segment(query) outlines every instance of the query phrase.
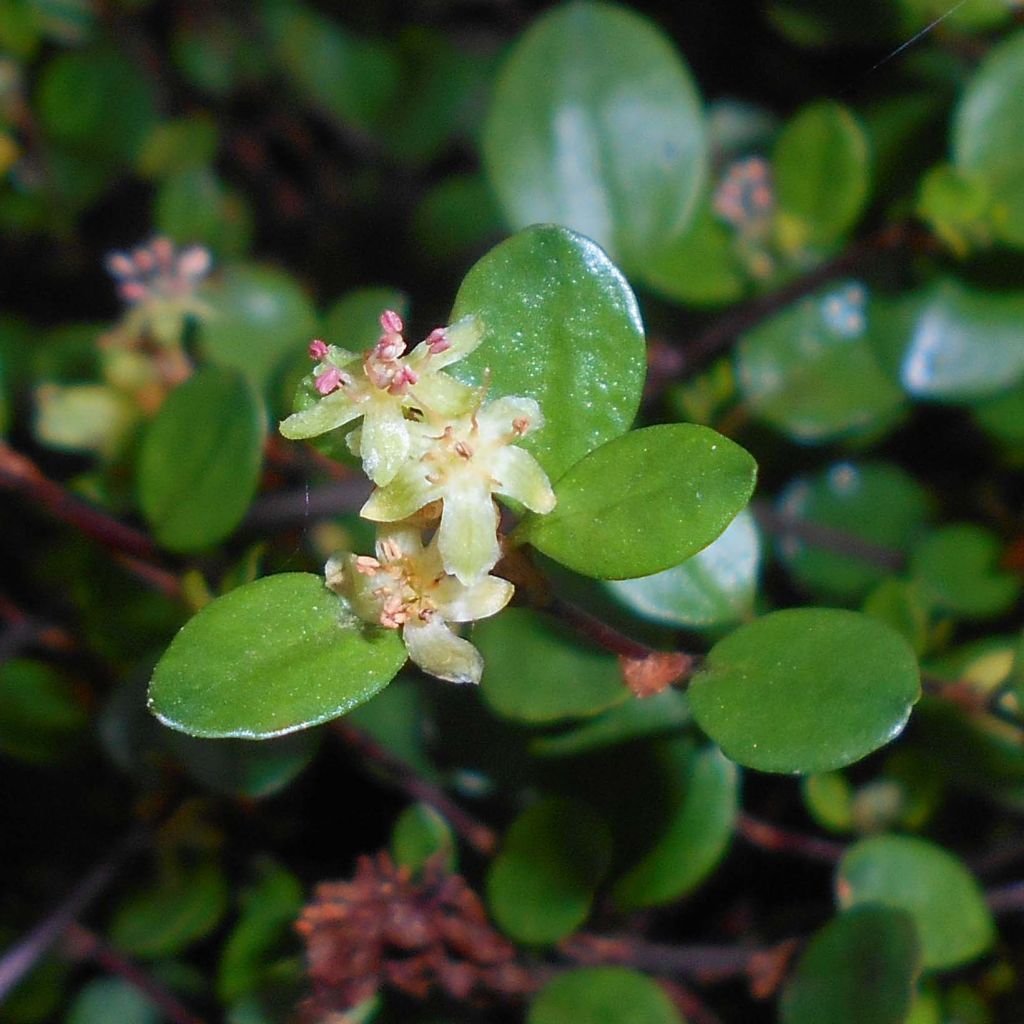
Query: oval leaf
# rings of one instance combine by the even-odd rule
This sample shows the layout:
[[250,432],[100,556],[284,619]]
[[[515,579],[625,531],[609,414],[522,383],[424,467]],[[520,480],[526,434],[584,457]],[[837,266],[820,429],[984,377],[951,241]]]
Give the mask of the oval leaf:
[[714,646],[690,687],[691,706],[698,724],[735,762],[764,771],[805,773],[827,771],[855,762],[894,738],[902,730],[919,695],[919,669],[912,650],[894,630],[862,614],[842,610],[805,608],[775,612],[740,628]]
[[473,640],[484,656],[485,668],[481,683],[482,696],[488,705],[501,716],[526,722],[541,723],[593,715],[630,698],[630,691],[625,687],[618,661],[615,657],[582,644],[565,628],[539,614],[523,609],[507,609],[502,614],[480,622],[474,629]]
[[750,500],[756,476],[756,462],[743,448],[707,427],[691,424],[667,424],[636,430],[601,447],[573,467],[556,485],[557,506],[548,516],[530,515],[517,533],[547,555],[578,573],[604,579],[623,579],[650,575],[679,564],[713,542]]
[[866,135],[852,112],[835,101],[821,101],[802,110],[781,132],[773,152],[773,169],[780,212],[793,218],[799,227],[799,236],[809,244],[827,245],[838,240],[855,224],[867,198],[869,187],[869,153]]
[[816,933],[807,947],[782,995],[780,1010],[780,1024],[904,1024],[914,999],[916,981],[920,966],[920,948],[912,919],[904,912],[883,907],[865,906],[841,914]]
[[851,848],[840,863],[836,879],[837,900],[842,907],[864,904],[879,904],[908,912],[916,925],[925,968],[945,969],[973,960],[989,948],[995,937],[993,920],[978,883],[957,858],[938,846],[921,838],[887,835],[864,839]]
[[654,575],[608,583],[610,590],[628,607],[638,615],[666,625],[694,628],[709,628],[737,622],[750,611],[755,597],[760,560],[760,539],[752,515],[745,509],[712,544],[682,564]]
[[256,490],[262,463],[265,423],[261,402],[241,375],[230,370],[208,367],[192,377],[170,395],[146,432],[139,455],[137,486],[140,505],[158,540],[164,547],[179,551],[202,550],[227,536],[241,521]]
[[974,76],[957,109],[953,131],[953,147],[955,163],[963,169],[982,173],[988,181],[998,207],[995,218],[997,230],[1004,240],[1018,247],[1024,247],[1024,32],[1019,32],[990,51]]
[[553,943],[576,929],[589,914],[595,888],[607,872],[611,855],[611,835],[604,821],[584,805],[563,798],[550,798],[537,803],[519,816],[506,833],[502,848],[488,873],[486,888],[489,907],[499,927],[519,942],[533,944]]
[[499,78],[484,129],[483,152],[486,168],[510,224],[516,229],[538,222],[562,223],[592,238],[632,268],[643,268],[651,252],[685,229],[704,176],[706,146],[699,98],[688,70],[666,37],[648,21],[625,8],[606,3],[577,2],[560,6],[539,19],[516,44]]
[[526,1024],[684,1024],[669,997],[659,985],[649,978],[629,968],[612,966],[586,968],[570,971],[555,978],[538,995],[531,1006]]
[[236,589],[212,602],[182,628],[156,667],[150,687],[149,707],[164,724],[196,736],[265,739],[327,721],[368,700],[391,680],[407,659],[405,649],[396,631],[360,628],[344,623],[338,598],[326,588],[321,578],[311,574],[289,573],[267,577]]
[[639,405],[646,369],[644,332],[636,299],[622,274],[594,243],[568,230],[540,225],[520,233],[489,251],[467,274],[457,296],[451,322],[475,314],[484,324],[485,339],[472,355],[451,367],[452,376],[475,385],[488,382],[488,396],[519,395],[536,398],[544,414],[546,426],[522,439],[521,446],[533,452],[553,480],[590,451],[630,428]]

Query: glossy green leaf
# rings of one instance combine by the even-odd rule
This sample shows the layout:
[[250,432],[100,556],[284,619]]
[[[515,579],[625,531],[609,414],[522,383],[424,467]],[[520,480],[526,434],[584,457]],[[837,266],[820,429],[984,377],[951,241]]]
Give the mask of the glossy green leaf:
[[154,218],[158,231],[183,245],[200,242],[208,246],[218,256],[240,256],[249,248],[253,231],[253,216],[245,200],[235,192],[229,190],[210,166],[189,168],[167,176],[161,183],[155,199]]
[[751,609],[755,598],[761,558],[760,538],[752,515],[744,509],[710,546],[679,565],[651,576],[607,583],[611,592],[637,615],[665,625],[693,628],[712,628],[740,621]]
[[[812,478],[800,478],[792,482],[777,500],[776,513],[779,518],[778,551],[785,566],[802,587],[817,596],[834,600],[855,601],[892,572],[925,522],[930,506],[926,491],[898,466],[877,462],[839,462]],[[825,531],[820,540],[815,532],[819,527]]]
[[611,966],[576,969],[557,976],[543,988],[531,1005],[526,1024],[685,1024],[665,991],[652,979],[629,968]]
[[1024,382],[1010,390],[981,401],[972,406],[972,416],[981,427],[991,436],[1000,442],[1017,450],[1024,450]]
[[240,372],[210,366],[194,375],[169,396],[146,431],[139,456],[136,485],[141,508],[159,543],[172,550],[189,551],[204,549],[229,535],[243,517],[258,486],[266,428],[262,403]]
[[630,699],[630,693],[624,684],[617,658],[582,642],[567,629],[548,617],[525,609],[507,609],[503,613],[477,623],[472,640],[484,656],[485,668],[481,683],[481,693],[486,703],[499,714],[518,721],[540,723],[590,716]]
[[210,603],[182,628],[156,667],[150,689],[150,708],[167,725],[196,736],[262,739],[287,733],[332,719],[369,699],[392,679],[407,659],[405,649],[396,631],[355,627],[344,622],[338,598],[325,587],[320,577],[303,573],[287,573],[266,577],[236,589]]
[[607,872],[611,855],[611,835],[605,822],[586,806],[563,798],[548,798],[530,807],[515,820],[505,835],[502,846],[488,873],[486,887],[488,905],[493,918],[500,928],[518,942],[537,945],[553,943],[575,930],[588,916],[596,887]]
[[990,186],[996,204],[995,225],[1001,237],[1013,246],[1024,247],[1024,32],[1017,32],[989,51],[970,83],[957,108],[953,129],[954,161],[963,169],[984,175]]
[[652,254],[642,269],[643,282],[663,297],[685,305],[704,306],[719,306],[740,300],[748,288],[748,276],[735,251],[735,235],[714,213],[708,199],[703,199],[686,231]]
[[934,969],[946,969],[974,960],[991,946],[995,937],[994,923],[979,884],[958,859],[937,845],[919,838],[888,835],[862,840],[849,850],[840,863],[836,878],[836,891],[839,904],[844,907],[877,904],[906,911],[914,921],[920,941],[924,967]]
[[211,164],[216,154],[218,139],[217,123],[211,116],[201,113],[161,123],[154,127],[147,138],[139,154],[137,162],[139,173],[146,177],[156,179]]
[[481,174],[460,174],[445,178],[428,190],[414,213],[412,228],[417,248],[433,262],[439,255],[447,255],[454,260],[462,254],[476,250],[489,240],[500,238],[503,233],[504,223],[490,185]]
[[905,400],[900,388],[884,373],[869,338],[874,326],[864,285],[850,282],[796,303],[743,334],[736,351],[736,375],[741,395],[757,416],[800,443],[821,443],[888,423],[900,412]]
[[666,825],[653,845],[616,882],[612,893],[616,903],[623,911],[670,903],[695,888],[713,870],[724,854],[732,837],[738,806],[740,771],[713,746],[697,752],[681,744],[676,747],[683,755],[673,766],[677,773],[670,796],[671,808]]
[[911,917],[904,911],[865,905],[841,914],[816,933],[802,955],[782,994],[780,1006],[780,1024],[904,1024],[914,998],[916,982],[920,969],[920,946]]
[[541,225],[521,232],[489,251],[467,274],[457,296],[451,322],[472,313],[484,324],[484,341],[473,354],[450,368],[453,376],[476,385],[489,381],[488,396],[523,395],[537,399],[545,416],[545,427],[525,437],[521,444],[537,457],[553,481],[587,453],[630,428],[638,408],[647,367],[643,328],[635,298],[623,275],[591,241],[562,228]]
[[82,732],[88,720],[86,710],[72,685],[66,678],[44,663],[20,658],[4,661],[0,666],[0,751],[19,760],[41,764],[59,759],[73,748],[76,736]]
[[853,806],[854,794],[853,787],[841,772],[830,772],[805,776],[801,781],[801,792],[806,808],[817,823],[829,831],[842,833],[851,831],[854,826]]
[[161,730],[163,741],[190,776],[214,792],[232,796],[242,796],[253,800],[268,797],[282,790],[307,767],[318,749],[320,737],[316,732],[307,731],[260,742],[250,740],[200,739],[177,731]]
[[854,114],[846,107],[833,101],[821,101],[803,109],[784,128],[775,145],[772,158],[779,214],[795,221],[800,236],[807,244],[828,245],[837,241],[855,225],[867,200],[870,184],[870,157],[866,135]]
[[901,381],[908,393],[919,398],[947,401],[963,401],[987,396],[1018,383],[1024,376],[1024,291],[999,292],[978,290],[950,278],[938,280],[914,300],[915,315],[903,353],[900,368]]
[[159,1024],[164,1019],[158,1007],[141,992],[137,986],[119,978],[108,977],[92,979],[76,996],[63,1019],[66,1024],[109,1024],[112,1020],[121,1024]]
[[931,604],[924,590],[916,581],[890,578],[882,581],[866,598],[861,610],[867,614],[892,627],[904,637],[919,656],[928,648],[930,637]]
[[391,851],[396,864],[407,867],[415,871],[423,867],[429,859],[438,858],[446,870],[454,871],[456,862],[456,841],[452,829],[441,815],[427,804],[417,803],[406,808],[395,822],[391,837]]
[[120,950],[130,955],[150,959],[175,956],[210,933],[218,924],[227,910],[228,888],[224,873],[217,864],[207,861],[191,869],[180,869],[151,888],[129,895],[122,903],[110,924],[110,940]]
[[1021,592],[1022,583],[1019,576],[1000,568],[1003,546],[995,535],[982,527],[967,523],[944,526],[928,534],[915,546],[910,563],[911,574],[919,582],[927,597],[943,610],[965,618],[984,619],[1004,612],[1011,606]]
[[536,757],[571,757],[628,742],[635,739],[678,731],[691,720],[688,701],[684,694],[670,687],[656,695],[640,700],[629,700],[608,710],[593,718],[562,732],[535,738],[530,742],[530,752]]
[[917,660],[903,638],[883,624],[859,613],[833,609],[801,608],[774,612],[738,629],[714,646],[688,688],[696,722],[735,762],[764,771],[806,773],[827,771],[855,762],[893,739],[904,727],[920,691]]
[[485,166],[510,224],[517,229],[538,222],[561,223],[595,240],[631,269],[643,269],[650,254],[686,228],[704,175],[706,148],[700,103],[691,75],[667,38],[650,22],[623,6],[580,0],[554,8],[536,21],[518,41],[499,76],[485,127],[483,149]]
[[259,386],[265,385],[282,360],[294,351],[305,351],[317,328],[316,313],[307,295],[289,275],[277,269],[253,265],[229,267],[218,282],[210,286],[203,298],[213,307],[216,314],[203,323],[200,337],[204,349],[211,360],[221,365],[240,369]]
[[259,988],[271,965],[274,952],[291,938],[293,924],[303,906],[303,890],[297,878],[287,870],[270,864],[265,869],[261,878],[242,895],[242,911],[224,945],[218,968],[217,993],[222,1002],[229,1003]]
[[607,579],[623,579],[650,575],[679,564],[713,542],[748,503],[754,486],[757,464],[743,448],[707,427],[690,424],[673,424],[642,428],[609,442],[576,464],[556,485],[557,505],[550,515],[528,515],[516,534],[568,568],[585,575]]

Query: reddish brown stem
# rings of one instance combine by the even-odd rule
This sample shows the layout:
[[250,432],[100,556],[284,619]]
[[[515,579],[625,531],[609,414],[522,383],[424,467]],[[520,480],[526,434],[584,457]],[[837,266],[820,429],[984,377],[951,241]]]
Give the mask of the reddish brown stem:
[[737,832],[750,844],[766,851],[786,854],[808,860],[834,865],[844,856],[847,847],[842,843],[820,838],[782,828],[741,811],[737,818]]
[[90,960],[105,971],[122,979],[132,985],[160,1010],[165,1018],[175,1024],[204,1024],[202,1019],[194,1014],[170,991],[133,961],[90,931],[73,922],[67,929],[67,938],[70,955],[79,960]]
[[364,733],[341,721],[336,721],[331,728],[358,757],[382,770],[392,781],[396,787],[413,799],[428,804],[445,818],[460,837],[471,847],[486,858],[492,856],[498,848],[498,837],[495,831],[474,817],[453,800],[442,788],[418,776],[412,768]]

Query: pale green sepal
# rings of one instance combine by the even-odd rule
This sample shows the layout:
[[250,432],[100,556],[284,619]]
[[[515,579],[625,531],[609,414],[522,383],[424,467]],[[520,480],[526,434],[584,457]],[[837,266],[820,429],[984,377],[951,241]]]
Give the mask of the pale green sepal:
[[308,408],[293,414],[282,421],[279,428],[281,435],[288,439],[295,440],[307,439],[318,436],[352,421],[363,414],[365,410],[363,404],[352,401],[342,389],[319,400]]
[[518,500],[532,511],[541,514],[546,514],[555,507],[556,497],[546,474],[535,458],[525,450],[514,446],[508,446],[495,452],[492,473],[496,493]]
[[440,616],[432,616],[425,621],[418,619],[407,622],[403,630],[403,636],[410,659],[427,673],[444,680],[457,683],[479,683],[483,668],[482,656],[471,643],[455,635]]
[[360,452],[364,470],[377,486],[385,486],[391,482],[408,458],[410,451],[409,425],[402,413],[401,407],[396,401],[371,401],[366,405],[360,439]]
[[438,545],[446,571],[454,575],[465,585],[473,584],[492,569],[500,556],[500,547],[497,538],[498,514],[487,482],[479,478],[471,478],[449,483],[444,492],[444,506],[438,534]]
[[360,511],[361,517],[378,522],[393,522],[407,518],[429,503],[442,497],[443,490],[441,486],[429,482],[420,463],[405,463],[387,486],[375,489]]
[[477,390],[459,382],[443,373],[430,373],[422,376],[419,382],[411,391],[415,403],[429,413],[445,418],[452,418],[464,415],[472,410],[479,400]]

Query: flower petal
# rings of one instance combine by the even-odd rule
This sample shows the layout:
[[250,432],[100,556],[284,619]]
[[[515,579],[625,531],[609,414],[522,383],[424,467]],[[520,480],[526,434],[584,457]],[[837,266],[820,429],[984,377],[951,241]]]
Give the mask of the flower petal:
[[412,619],[403,626],[403,636],[410,658],[424,671],[443,680],[459,683],[479,683],[483,668],[483,658],[472,644],[454,634],[439,615],[432,615],[426,620]]
[[362,403],[354,401],[342,390],[322,398],[309,407],[293,414],[281,422],[279,429],[284,437],[293,440],[305,439],[317,436],[344,425],[364,414],[365,407]]
[[476,389],[455,380],[442,372],[433,373],[425,372],[411,392],[414,402],[426,411],[448,418],[459,417],[471,411],[477,403],[478,397]]
[[360,511],[361,517],[379,522],[393,522],[410,517],[422,507],[442,496],[442,487],[428,481],[424,465],[419,462],[406,462],[387,486],[376,488]]
[[364,471],[379,486],[385,486],[392,481],[409,456],[410,440],[406,421],[403,415],[400,401],[376,399],[368,403],[361,430],[360,449]]
[[546,473],[534,457],[523,449],[513,446],[507,446],[494,453],[491,470],[495,492],[519,501],[532,511],[543,514],[550,512],[555,506],[556,498]]
[[446,570],[467,585],[475,583],[495,565],[500,555],[500,547],[497,539],[498,513],[490,492],[489,483],[477,476],[466,476],[449,481],[444,490],[444,503],[438,535],[438,545]]
[[442,352],[431,356],[430,363],[432,369],[439,370],[466,357],[478,347],[484,338],[484,328],[480,319],[472,315],[468,315],[445,328],[445,335],[450,347]]
[[[491,441],[512,439],[516,433],[531,433],[544,425],[543,415],[539,405],[534,399],[516,396],[504,396],[486,404],[479,411],[476,416],[481,438]],[[525,422],[525,429],[518,430],[517,425]]]
[[467,587],[452,576],[445,577],[437,586],[433,595],[438,610],[446,621],[461,622],[474,621],[492,616],[507,605],[514,593],[514,585],[508,581],[488,574],[477,582]]

